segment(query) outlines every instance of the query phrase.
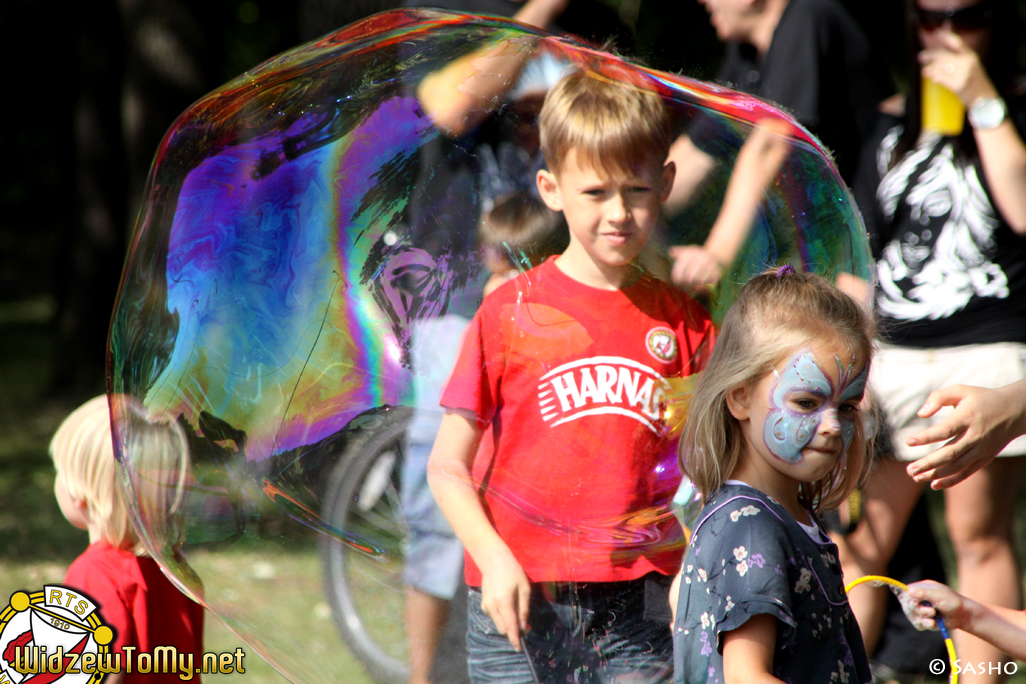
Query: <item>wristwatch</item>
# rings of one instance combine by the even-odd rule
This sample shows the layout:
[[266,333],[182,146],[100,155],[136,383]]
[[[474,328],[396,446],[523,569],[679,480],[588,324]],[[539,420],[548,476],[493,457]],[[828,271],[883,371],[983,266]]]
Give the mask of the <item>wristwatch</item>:
[[973,128],[979,130],[987,130],[996,128],[1004,121],[1008,113],[1007,107],[1004,101],[997,97],[992,98],[980,97],[972,104],[968,111],[968,120]]

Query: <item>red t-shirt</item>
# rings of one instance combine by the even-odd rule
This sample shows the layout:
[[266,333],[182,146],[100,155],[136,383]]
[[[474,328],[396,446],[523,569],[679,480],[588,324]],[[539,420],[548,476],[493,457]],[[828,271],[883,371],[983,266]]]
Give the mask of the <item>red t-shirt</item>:
[[[712,346],[713,328],[707,313],[684,293],[648,275],[621,291],[599,290],[570,279],[551,260],[507,283],[486,298],[467,331],[462,350],[441,402],[444,407],[474,411],[485,431],[471,470],[486,512],[501,538],[509,545],[531,581],[624,581],[655,571],[670,575],[678,570],[683,542],[681,528],[670,512],[670,502],[680,480],[675,439],[670,437],[661,415],[667,379],[696,373],[704,366]],[[481,585],[481,571],[467,555],[466,580],[472,587]]]
[[[136,556],[129,550],[115,548],[108,541],[100,541],[92,545],[69,566],[64,582],[68,587],[80,590],[98,605],[103,622],[116,632],[113,653],[121,653],[121,665],[125,669],[124,645],[137,647],[134,657],[143,652],[152,653],[157,646],[175,646],[179,653],[191,651],[194,655],[194,667],[200,667],[203,650],[203,607],[180,592],[165,576],[152,558]],[[182,683],[177,673],[143,674],[133,670],[131,674],[124,672],[124,684]],[[198,682],[200,678],[197,673],[190,682]]]

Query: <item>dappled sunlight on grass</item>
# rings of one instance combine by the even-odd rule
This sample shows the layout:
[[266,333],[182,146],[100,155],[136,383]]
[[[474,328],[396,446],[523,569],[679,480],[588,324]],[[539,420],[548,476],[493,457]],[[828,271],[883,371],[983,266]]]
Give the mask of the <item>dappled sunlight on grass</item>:
[[[305,652],[297,655],[315,661],[330,679],[347,684],[373,684],[371,680],[341,642],[322,589],[320,561],[317,552],[291,553],[285,558],[269,561],[266,553],[255,552],[198,552],[191,555],[190,563],[208,587],[220,587],[220,600],[237,607],[235,611],[224,611],[234,625],[254,621],[288,636],[288,640],[303,645]],[[247,670],[245,675],[225,675],[218,678],[246,677],[246,682],[281,682],[286,681],[222,623],[208,613],[206,636],[206,649],[220,652],[234,649],[241,644],[247,653]]]

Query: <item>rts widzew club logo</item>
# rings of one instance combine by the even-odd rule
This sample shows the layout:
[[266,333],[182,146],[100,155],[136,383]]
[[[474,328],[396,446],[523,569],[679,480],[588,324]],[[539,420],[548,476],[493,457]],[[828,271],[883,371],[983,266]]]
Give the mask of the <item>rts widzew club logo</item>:
[[646,337],[646,345],[648,350],[652,357],[664,363],[670,363],[676,359],[678,352],[678,347],[676,335],[673,330],[665,327],[656,327],[649,331]]
[[0,684],[50,684],[58,681],[62,684],[97,684],[106,673],[118,671],[111,655],[112,630],[101,623],[96,605],[78,591],[59,585],[47,585],[42,591],[29,594],[21,591],[12,594],[9,605],[0,615]]

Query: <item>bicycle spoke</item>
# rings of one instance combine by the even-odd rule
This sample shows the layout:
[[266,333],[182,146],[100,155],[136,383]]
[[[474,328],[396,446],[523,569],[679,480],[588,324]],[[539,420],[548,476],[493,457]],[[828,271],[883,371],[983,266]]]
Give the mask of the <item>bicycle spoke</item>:
[[385,682],[404,682],[407,676],[406,665],[408,657],[405,630],[405,584],[403,579],[405,552],[409,529],[402,511],[401,472],[404,454],[403,441],[411,411],[404,409],[381,415],[381,421],[373,426],[374,433],[364,436],[341,455],[330,482],[330,522],[358,539],[363,539],[384,551],[384,558],[373,559],[349,545],[334,539],[325,539],[326,576],[339,630],[356,655]]
[[[402,527],[396,523],[394,518],[382,515],[373,510],[361,511],[357,520],[361,520],[368,524],[363,525],[351,523],[346,524],[346,530],[353,530],[357,528],[361,528],[365,529],[369,532],[376,530],[384,532],[389,532],[392,536],[396,533],[402,532]],[[356,517],[351,516],[350,520]]]

